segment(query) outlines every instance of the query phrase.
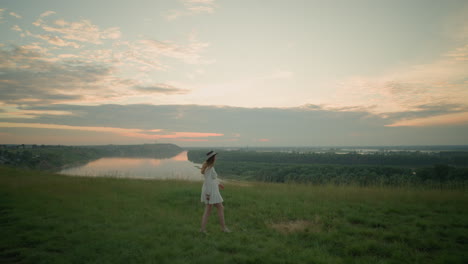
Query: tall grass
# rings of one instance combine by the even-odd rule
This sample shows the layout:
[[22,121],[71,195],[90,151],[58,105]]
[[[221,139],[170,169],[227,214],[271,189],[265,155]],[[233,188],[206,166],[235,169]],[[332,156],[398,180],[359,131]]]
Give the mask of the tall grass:
[[198,233],[203,206],[199,200],[201,184],[196,182],[74,177],[0,167],[0,262],[11,263],[466,263],[468,259],[468,193],[460,191],[345,187],[286,184],[228,182],[223,193],[227,224],[234,233],[221,233],[214,211],[208,225],[208,236]]

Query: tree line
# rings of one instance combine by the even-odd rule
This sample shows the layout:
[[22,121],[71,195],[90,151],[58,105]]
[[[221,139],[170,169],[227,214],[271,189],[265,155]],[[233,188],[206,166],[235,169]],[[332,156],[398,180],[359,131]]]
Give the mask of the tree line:
[[[421,186],[465,188],[468,182],[468,168],[465,164],[468,159],[468,153],[462,152],[432,153],[433,154],[410,152],[378,154],[364,154],[302,153],[228,151],[219,153],[216,167],[218,172],[224,177],[236,179],[276,182],[294,182],[316,184],[352,185],[367,186]],[[203,162],[206,150],[192,150],[188,152],[189,160],[199,163]]]
[[56,146],[38,145],[27,147],[23,145],[13,146],[0,146],[0,164],[24,168],[55,171],[60,170],[65,167],[76,166],[104,157],[138,157],[161,158],[168,158],[179,154],[182,150],[179,146],[172,144],[144,144],[142,145],[113,145],[91,146]]
[[[412,152],[408,151],[394,152],[384,152],[372,154],[361,154],[354,152],[347,154],[323,153],[275,152],[239,151],[223,151],[219,158],[225,160],[243,162],[285,163],[304,164],[329,164],[352,165],[388,165],[416,167],[437,164],[446,164],[456,166],[468,166],[468,152],[461,151],[428,153],[426,152]],[[191,150],[189,153],[189,159],[199,162],[203,161],[205,150]]]

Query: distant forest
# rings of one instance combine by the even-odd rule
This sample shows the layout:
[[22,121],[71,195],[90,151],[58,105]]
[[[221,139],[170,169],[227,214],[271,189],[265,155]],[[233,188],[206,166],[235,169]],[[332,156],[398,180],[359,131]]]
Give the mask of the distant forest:
[[[216,169],[222,178],[285,183],[291,182],[313,184],[356,185],[361,186],[422,186],[426,187],[466,189],[468,185],[468,151],[415,152],[415,151],[381,152],[366,154],[354,152],[345,154],[305,152],[271,152],[236,150],[234,151],[219,151]],[[130,157],[171,158],[184,150],[173,144],[144,144],[142,145],[68,146],[32,145],[0,145],[0,164],[24,168],[54,171],[58,171],[66,167],[77,166],[104,157]],[[189,160],[196,163],[203,163],[207,149],[191,149],[188,153]]]
[[0,145],[0,164],[3,164],[18,167],[54,171],[60,170],[65,167],[76,166],[104,157],[137,157],[160,158],[169,158],[174,156],[183,151],[179,146],[172,144],[144,144],[142,145],[113,145],[91,146],[79,146],[25,145]]
[[[303,153],[240,151],[222,151],[218,156],[216,168],[220,175],[227,178],[273,182],[295,182],[315,184],[353,185],[366,186],[423,186],[461,188],[466,188],[468,181],[468,152],[457,151],[428,153],[407,151],[366,154],[350,153],[346,154],[324,153]],[[198,163],[203,162],[206,150],[189,150],[188,155],[189,160]]]

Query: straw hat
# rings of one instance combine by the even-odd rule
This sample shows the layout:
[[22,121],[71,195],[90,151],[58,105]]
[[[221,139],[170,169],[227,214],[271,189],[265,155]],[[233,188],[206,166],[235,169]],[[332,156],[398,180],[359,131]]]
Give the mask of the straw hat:
[[206,160],[207,160],[214,156],[218,154],[219,153],[213,152],[215,151],[211,151],[207,153],[206,154]]

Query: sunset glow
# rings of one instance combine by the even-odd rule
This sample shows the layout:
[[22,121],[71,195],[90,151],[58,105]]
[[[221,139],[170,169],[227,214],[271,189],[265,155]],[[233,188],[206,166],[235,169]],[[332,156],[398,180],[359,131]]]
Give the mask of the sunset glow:
[[410,126],[431,126],[454,125],[464,125],[468,124],[468,112],[463,113],[451,114],[435,116],[424,118],[420,118],[408,120],[403,120],[387,126],[389,127]]
[[[0,144],[18,143],[51,144],[124,144],[162,142],[191,146],[361,145],[444,144],[468,144],[468,3],[461,1],[317,1],[311,0],[275,1],[166,0],[146,1],[44,1],[3,1],[0,6]],[[427,138],[418,137],[421,127],[426,128]],[[449,139],[440,137],[440,131],[452,135]]]
[[144,130],[140,129],[131,129],[108,127],[90,127],[78,126],[58,125],[48,124],[26,123],[8,123],[0,122],[0,128],[34,128],[47,129],[70,130],[77,130],[98,132],[102,132],[118,134],[127,137],[150,139],[154,140],[159,139],[174,139],[183,141],[184,140],[191,141],[189,140],[198,141],[206,141],[203,139],[197,139],[195,138],[216,137],[223,136],[223,134],[211,133],[183,132],[177,132],[166,134],[148,134],[151,133],[163,131],[159,129]]

